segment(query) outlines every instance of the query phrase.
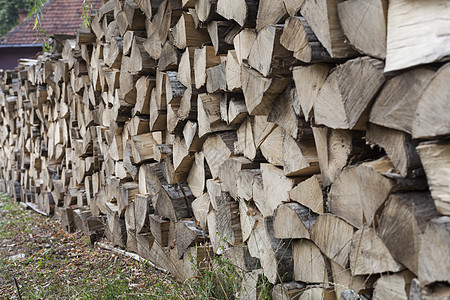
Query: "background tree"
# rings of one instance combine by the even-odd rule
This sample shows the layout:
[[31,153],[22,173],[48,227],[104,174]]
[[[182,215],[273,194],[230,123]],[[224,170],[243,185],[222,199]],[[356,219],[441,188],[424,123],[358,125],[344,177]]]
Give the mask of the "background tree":
[[19,18],[18,9],[27,9],[28,12],[30,8],[30,0],[13,0],[15,1],[7,0],[0,0],[0,36],[2,36],[14,27],[19,24]]

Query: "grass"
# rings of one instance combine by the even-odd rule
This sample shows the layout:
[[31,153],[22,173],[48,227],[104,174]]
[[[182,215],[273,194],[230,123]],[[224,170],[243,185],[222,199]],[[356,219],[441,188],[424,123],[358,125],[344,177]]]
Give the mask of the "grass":
[[[96,247],[91,247],[80,233],[67,233],[62,230],[59,222],[25,209],[5,195],[0,194],[0,299],[19,299],[19,290],[23,299],[235,299],[240,289],[243,273],[225,259],[213,257],[207,267],[198,274],[181,284],[169,275],[156,270],[150,266]],[[262,281],[259,288],[261,292],[259,299],[271,299],[269,285]],[[15,284],[16,279],[18,283],[18,289]]]

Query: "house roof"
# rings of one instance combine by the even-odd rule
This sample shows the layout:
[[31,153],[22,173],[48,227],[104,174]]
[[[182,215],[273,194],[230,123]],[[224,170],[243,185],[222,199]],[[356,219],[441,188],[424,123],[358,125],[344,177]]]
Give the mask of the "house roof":
[[[83,0],[48,0],[43,9],[41,26],[50,36],[54,34],[75,34],[82,23],[81,17],[83,12]],[[0,44],[4,47],[8,45],[15,46],[23,45],[42,44],[42,38],[37,40],[36,35],[36,31],[34,28],[34,18],[30,18],[30,19],[19,25],[14,28],[0,39]],[[101,0],[91,0],[94,9],[98,9],[101,4]]]

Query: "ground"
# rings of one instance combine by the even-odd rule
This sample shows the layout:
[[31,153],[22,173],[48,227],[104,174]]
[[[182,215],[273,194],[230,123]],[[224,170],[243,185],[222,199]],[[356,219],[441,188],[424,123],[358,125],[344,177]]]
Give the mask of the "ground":
[[192,299],[189,287],[181,285],[168,275],[130,258],[120,256],[96,246],[91,247],[80,233],[67,233],[62,230],[59,221],[46,217],[25,209],[17,203],[13,202],[9,197],[2,195],[0,199],[0,299],[19,299],[20,295],[25,299]]

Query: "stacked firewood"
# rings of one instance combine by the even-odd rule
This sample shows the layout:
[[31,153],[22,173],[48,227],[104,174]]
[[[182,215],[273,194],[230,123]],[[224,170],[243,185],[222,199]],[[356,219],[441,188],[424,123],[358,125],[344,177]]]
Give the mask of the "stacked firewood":
[[240,299],[257,299],[261,280],[273,283],[273,299],[446,299],[450,294],[450,134],[450,64],[444,63],[450,56],[450,6],[446,0],[339,0],[109,0],[93,15],[90,29],[81,29],[75,37],[56,36],[53,53],[34,60],[24,60],[15,71],[2,72],[0,102],[0,147],[1,188],[42,213],[59,215],[66,230],[83,229],[93,241],[104,232],[112,243],[150,260],[182,279],[198,275],[216,254],[228,259],[243,272]]

